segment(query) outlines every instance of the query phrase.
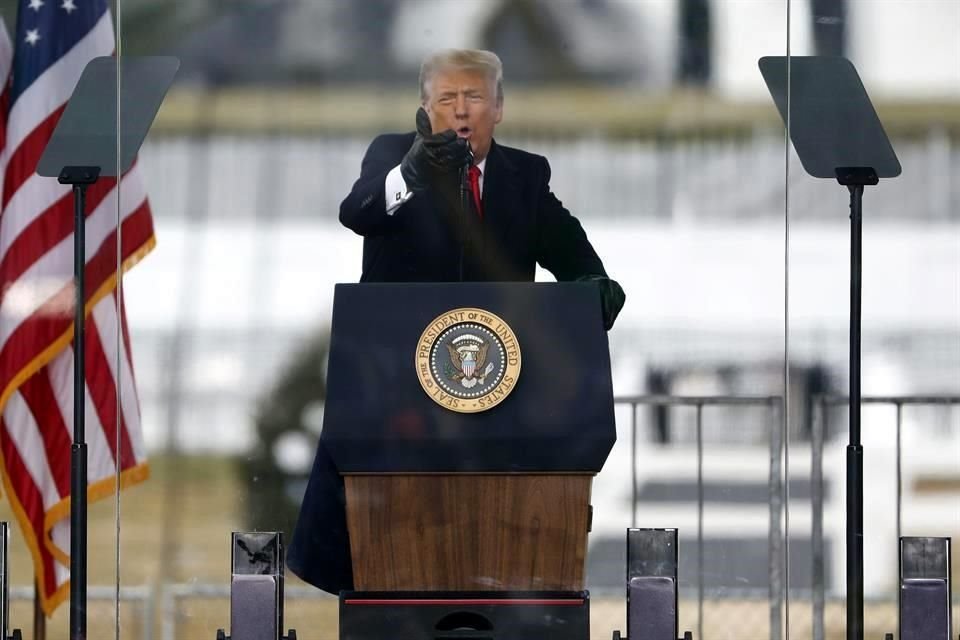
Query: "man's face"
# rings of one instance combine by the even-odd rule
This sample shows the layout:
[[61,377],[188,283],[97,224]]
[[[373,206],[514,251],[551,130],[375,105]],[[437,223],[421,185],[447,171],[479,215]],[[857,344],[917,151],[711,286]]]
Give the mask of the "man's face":
[[502,101],[497,99],[495,85],[483,71],[448,69],[436,72],[427,88],[428,98],[424,107],[430,117],[433,133],[452,128],[459,136],[468,140],[478,163],[485,158],[490,148],[495,126],[502,120]]

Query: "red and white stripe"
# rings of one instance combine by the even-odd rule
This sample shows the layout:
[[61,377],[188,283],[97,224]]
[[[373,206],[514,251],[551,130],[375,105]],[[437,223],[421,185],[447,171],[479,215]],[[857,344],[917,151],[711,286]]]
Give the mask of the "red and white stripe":
[[[70,455],[73,432],[73,349],[70,340],[73,328],[73,199],[69,187],[35,173],[37,163],[86,64],[94,57],[112,54],[114,46],[111,17],[108,11],[93,30],[28,88],[8,110],[8,87],[0,98],[0,117],[6,116],[0,155],[0,353],[0,458],[6,488],[33,554],[43,608],[49,614],[68,595]],[[85,338],[85,430],[88,447],[88,479],[91,501],[112,493],[118,470],[133,482],[146,476],[146,458],[124,309],[117,310],[117,241],[123,262],[139,259],[152,245],[154,229],[143,183],[136,165],[120,181],[104,178],[88,189],[85,233],[87,316]],[[0,77],[8,78],[13,51],[5,30],[0,29]],[[118,234],[118,197],[122,233]]]

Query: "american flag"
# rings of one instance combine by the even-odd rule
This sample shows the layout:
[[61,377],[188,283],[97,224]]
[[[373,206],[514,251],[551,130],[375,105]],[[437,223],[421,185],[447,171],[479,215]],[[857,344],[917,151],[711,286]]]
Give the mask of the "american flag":
[[[69,186],[35,173],[37,163],[86,64],[95,57],[114,54],[113,22],[105,0],[20,0],[13,45],[2,28],[0,71],[7,80],[0,102],[0,175],[2,179],[2,204],[0,208],[0,467],[5,490],[32,554],[43,609],[48,616],[69,595],[70,455],[73,432],[73,199]],[[117,310],[117,179],[102,178],[87,190],[86,247],[85,417],[90,502],[114,493],[118,466],[123,486],[148,477],[125,313]],[[152,217],[136,163],[122,179],[120,201],[122,263],[125,271],[148,252],[154,245]]]

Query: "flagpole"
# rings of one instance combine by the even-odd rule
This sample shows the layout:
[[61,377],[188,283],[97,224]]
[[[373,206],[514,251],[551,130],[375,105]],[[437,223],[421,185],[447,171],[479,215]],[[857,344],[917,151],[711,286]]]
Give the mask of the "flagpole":
[[35,580],[34,591],[34,607],[33,630],[33,636],[34,640],[46,640],[46,619],[41,604],[41,589],[38,581]]

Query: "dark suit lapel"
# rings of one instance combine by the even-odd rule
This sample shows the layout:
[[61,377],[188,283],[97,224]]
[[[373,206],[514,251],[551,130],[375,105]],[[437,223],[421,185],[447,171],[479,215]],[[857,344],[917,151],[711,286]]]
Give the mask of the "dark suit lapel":
[[493,141],[485,166],[483,191],[484,227],[490,234],[499,240],[499,245],[504,246],[511,227],[520,213],[516,210],[520,202],[520,186],[517,168],[502,149]]

